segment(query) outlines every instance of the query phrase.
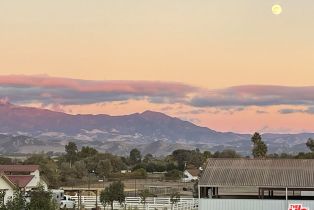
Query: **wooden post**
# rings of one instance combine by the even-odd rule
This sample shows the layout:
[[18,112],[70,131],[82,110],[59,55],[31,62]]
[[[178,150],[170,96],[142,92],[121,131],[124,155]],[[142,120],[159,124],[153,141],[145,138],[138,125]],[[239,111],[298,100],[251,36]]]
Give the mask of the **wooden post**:
[[198,199],[200,199],[201,195],[200,196],[201,192],[200,190],[201,190],[200,185],[198,185],[198,186]]
[[96,190],[96,209],[98,210],[98,190]]
[[286,186],[286,208],[287,210],[289,206],[288,203],[288,188]]
[[80,197],[79,190],[77,195],[78,203],[78,209],[80,209]]

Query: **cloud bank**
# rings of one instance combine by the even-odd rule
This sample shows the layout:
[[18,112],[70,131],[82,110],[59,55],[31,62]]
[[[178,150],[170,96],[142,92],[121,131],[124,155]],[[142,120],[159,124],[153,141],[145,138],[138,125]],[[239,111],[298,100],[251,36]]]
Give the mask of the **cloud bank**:
[[178,83],[162,82],[136,81],[95,81],[53,77],[41,76],[20,76],[11,75],[9,76],[0,76],[0,98],[9,98],[12,102],[20,103],[39,102],[45,104],[50,104],[55,103],[67,105],[92,104],[94,103],[120,101],[147,99],[153,102],[155,101],[161,103],[168,101],[178,101],[183,99],[190,93],[197,91],[196,87]]
[[205,107],[219,107],[223,109],[230,107],[266,106],[283,105],[300,105],[307,106],[308,110],[281,110],[280,113],[285,114],[298,112],[309,113],[313,113],[314,101],[314,86],[302,87],[277,86],[269,85],[254,85],[238,86],[222,89],[210,90],[180,83],[152,81],[98,81],[42,76],[9,75],[7,76],[0,76],[0,98],[7,98],[14,103],[27,103],[36,102],[46,104],[79,105],[108,102],[135,100],[146,100],[151,103],[160,104],[165,104],[178,103],[198,108]]

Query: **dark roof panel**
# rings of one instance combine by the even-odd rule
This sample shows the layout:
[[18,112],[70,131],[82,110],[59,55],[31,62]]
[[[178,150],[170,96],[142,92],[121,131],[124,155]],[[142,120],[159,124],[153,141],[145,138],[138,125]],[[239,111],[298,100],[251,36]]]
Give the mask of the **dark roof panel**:
[[34,176],[32,175],[7,175],[7,176],[11,182],[18,186],[19,188],[23,188],[27,186],[28,183],[32,180]]

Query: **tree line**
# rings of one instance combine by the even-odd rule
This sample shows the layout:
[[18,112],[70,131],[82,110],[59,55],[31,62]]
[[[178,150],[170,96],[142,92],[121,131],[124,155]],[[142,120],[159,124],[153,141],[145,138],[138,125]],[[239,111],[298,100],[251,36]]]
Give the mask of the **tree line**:
[[[144,157],[137,148],[132,149],[127,157],[123,157],[107,153],[100,152],[94,148],[84,145],[80,150],[74,142],[69,142],[65,147],[65,153],[58,157],[49,156],[48,154],[34,154],[27,158],[22,164],[36,164],[40,165],[41,175],[47,180],[50,187],[55,188],[62,186],[73,186],[77,184],[86,184],[96,180],[106,178],[113,179],[146,178],[148,173],[155,172],[164,172],[164,179],[181,179],[183,171],[189,167],[200,168],[208,158],[240,158],[242,156],[232,149],[228,149],[221,151],[217,151],[213,153],[210,151],[200,151],[200,149],[191,150],[179,149],[174,151],[169,155],[165,157],[155,157],[151,154],[145,154]],[[293,155],[284,153],[280,154],[268,154],[268,148],[261,135],[256,132],[251,136],[252,150],[252,156],[255,158],[314,158],[314,140],[310,138],[305,144],[311,152],[302,152]],[[16,164],[11,158],[0,157],[0,164]],[[122,170],[132,171],[129,173],[121,173]]]
[[25,192],[20,189],[16,189],[12,198],[6,203],[4,203],[5,190],[1,190],[0,193],[0,210],[44,210],[42,209],[49,210],[55,210],[60,208],[53,198],[52,193],[49,191],[45,191],[43,187],[38,187],[38,188],[31,191],[29,197],[28,196],[29,201],[27,201],[27,199],[25,195]]

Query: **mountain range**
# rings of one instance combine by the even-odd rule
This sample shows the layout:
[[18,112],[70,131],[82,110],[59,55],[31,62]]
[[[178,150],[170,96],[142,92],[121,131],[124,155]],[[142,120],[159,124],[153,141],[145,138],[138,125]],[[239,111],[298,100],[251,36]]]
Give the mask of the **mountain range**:
[[[206,127],[201,127],[189,122],[158,112],[148,111],[121,116],[112,116],[103,114],[95,115],[73,115],[44,109],[20,106],[7,103],[0,103],[0,153],[29,153],[45,151],[63,152],[65,144],[69,141],[74,141],[80,146],[91,146],[100,150],[122,155],[128,154],[130,150],[136,147],[140,149],[143,154],[150,153],[157,155],[166,155],[177,149],[192,149],[199,148],[202,150],[207,150],[214,151],[226,149],[234,149],[244,155],[249,155],[251,147],[250,134],[241,134],[230,132],[218,132]],[[270,152],[275,152],[279,153],[284,152],[290,153],[294,152],[307,151],[305,143],[308,138],[314,137],[314,133],[286,134],[275,134],[267,133],[262,135],[263,139],[268,145]]]

